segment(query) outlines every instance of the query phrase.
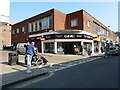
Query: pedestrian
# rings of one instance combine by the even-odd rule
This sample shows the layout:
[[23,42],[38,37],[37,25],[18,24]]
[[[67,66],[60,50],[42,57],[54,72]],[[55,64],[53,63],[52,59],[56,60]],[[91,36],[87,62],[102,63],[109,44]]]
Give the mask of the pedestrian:
[[30,70],[32,58],[35,54],[36,55],[35,47],[34,44],[36,43],[32,42],[31,43],[28,47],[27,50],[27,73],[28,73],[32,72]]
[[103,53],[103,47],[99,48],[101,49],[101,53]]
[[104,57],[106,58],[110,57],[109,56],[108,52],[109,50],[106,46],[105,48],[105,52]]
[[86,50],[85,49],[83,46],[83,50],[82,55],[84,55]]
[[26,51],[25,52],[25,65],[27,65],[27,51],[28,47],[30,44],[28,41],[27,44],[24,45]]
[[88,47],[88,51],[87,49],[88,53],[89,57],[90,56],[92,52],[90,47]]
[[83,55],[83,48],[81,44],[80,49],[80,54]]

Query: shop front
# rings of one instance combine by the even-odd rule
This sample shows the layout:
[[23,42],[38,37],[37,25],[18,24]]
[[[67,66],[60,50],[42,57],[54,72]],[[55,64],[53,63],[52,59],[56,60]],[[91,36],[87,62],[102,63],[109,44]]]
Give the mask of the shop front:
[[92,42],[93,44],[92,37],[92,36],[84,34],[52,34],[50,35],[46,35],[44,36],[45,38],[44,44],[45,48],[44,47],[44,52],[49,52],[51,49],[51,52],[61,54],[80,54],[80,51],[83,51],[80,49],[84,49],[80,47],[84,47],[87,51],[88,44],[89,45],[92,47]]
[[80,53],[83,49],[83,47],[86,51],[89,46],[92,50],[92,54],[94,54],[94,44],[92,35],[91,35],[88,33],[87,33],[80,31],[75,30],[71,31],[71,29],[69,33],[69,31],[66,31],[66,32],[62,30],[63,31],[57,32],[52,32],[39,34],[33,35],[28,36],[32,38],[44,37],[46,39],[43,41],[38,41],[42,44],[38,46],[42,47],[41,48],[41,52],[44,53],[49,53],[64,54],[80,54]]
[[94,47],[94,52],[97,53],[101,53],[101,49],[100,51],[101,45],[101,41],[100,43],[101,39],[99,36],[100,35],[93,35]]

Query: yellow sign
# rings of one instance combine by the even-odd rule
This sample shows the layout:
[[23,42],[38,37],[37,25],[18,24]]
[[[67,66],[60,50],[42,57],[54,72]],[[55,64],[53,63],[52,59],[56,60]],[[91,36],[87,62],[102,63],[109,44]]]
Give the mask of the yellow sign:
[[98,35],[94,35],[92,36],[94,41],[101,41],[101,39]]

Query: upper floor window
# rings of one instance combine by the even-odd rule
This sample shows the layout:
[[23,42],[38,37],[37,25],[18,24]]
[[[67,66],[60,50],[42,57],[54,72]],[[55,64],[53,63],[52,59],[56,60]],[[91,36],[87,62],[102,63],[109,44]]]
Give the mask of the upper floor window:
[[107,37],[109,37],[109,31],[107,31]]
[[50,16],[48,17],[49,27],[52,27],[52,16]]
[[90,27],[90,22],[91,21],[87,20],[87,27]]
[[29,23],[29,32],[38,31],[48,29],[52,27],[52,16],[46,16],[46,17],[35,20]]
[[74,19],[72,20],[71,21],[71,27],[78,26],[78,19]]
[[93,23],[94,32],[96,33],[100,32],[100,25],[94,22]]
[[29,32],[32,32],[32,23],[29,23]]
[[17,28],[17,33],[19,33],[19,28]]
[[25,32],[25,27],[22,27],[22,32]]
[[15,30],[12,30],[12,34],[15,34]]

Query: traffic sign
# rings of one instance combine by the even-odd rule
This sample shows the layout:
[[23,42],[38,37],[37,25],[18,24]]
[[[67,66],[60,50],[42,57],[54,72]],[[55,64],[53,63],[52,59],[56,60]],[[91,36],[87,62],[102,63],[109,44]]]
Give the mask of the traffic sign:
[[45,38],[43,37],[40,37],[36,38],[41,40],[39,41],[45,41]]

